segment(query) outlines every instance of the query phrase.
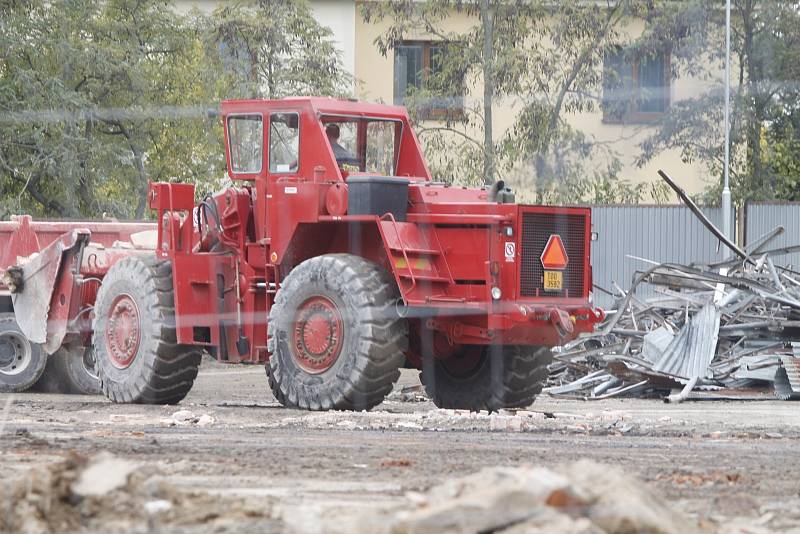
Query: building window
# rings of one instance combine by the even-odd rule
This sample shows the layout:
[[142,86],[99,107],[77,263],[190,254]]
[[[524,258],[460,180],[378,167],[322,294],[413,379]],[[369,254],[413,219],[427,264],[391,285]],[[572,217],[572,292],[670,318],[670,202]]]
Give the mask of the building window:
[[667,110],[670,103],[670,55],[666,53],[645,57],[631,57],[630,54],[620,49],[606,54],[604,61],[603,90],[602,108],[604,122],[646,122],[659,119]]
[[[433,119],[444,119],[457,117],[463,114],[463,78],[459,76],[455,83],[444,79],[445,75],[443,61],[444,55],[450,51],[442,43],[423,41],[412,41],[395,46],[394,79],[394,105],[409,105],[409,98],[415,91],[426,90],[426,95],[422,101],[415,100],[414,105],[422,118]],[[456,88],[454,91],[444,91],[442,87]]]

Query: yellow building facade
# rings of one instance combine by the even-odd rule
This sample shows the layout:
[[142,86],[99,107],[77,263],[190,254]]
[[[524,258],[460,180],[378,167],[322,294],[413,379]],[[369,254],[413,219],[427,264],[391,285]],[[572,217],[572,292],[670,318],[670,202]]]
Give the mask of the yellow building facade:
[[[639,143],[653,132],[663,114],[653,113],[620,121],[609,121],[598,105],[596,111],[562,115],[570,125],[585,134],[590,140],[602,144],[619,158],[622,165],[620,178],[631,183],[658,182],[657,169],[666,169],[691,194],[701,193],[715,178],[710,176],[702,164],[683,162],[679,150],[663,151],[641,168],[635,163],[640,153]],[[392,51],[383,56],[374,43],[389,27],[389,21],[365,23],[357,9],[355,21],[355,58],[356,96],[362,99],[389,103],[396,102],[395,69],[396,54]],[[668,105],[681,99],[690,98],[708,90],[710,85],[722,82],[724,73],[720,72],[718,80],[704,80],[688,77],[673,79],[666,75],[665,97]],[[495,141],[500,139],[505,131],[513,125],[521,106],[519,98],[506,97],[493,105],[493,133]],[[443,32],[465,32],[478,23],[477,19],[455,10],[440,26]],[[482,98],[482,82],[479,78],[472,86],[467,87],[465,98],[474,103]],[[436,37],[422,32],[406,36],[408,41],[436,43]],[[631,36],[643,31],[643,25],[633,23],[623,30]],[[470,135],[476,139],[482,139],[483,133],[476,131]],[[597,167],[604,167],[607,161],[598,160]],[[670,195],[670,202],[677,201]],[[519,173],[524,174],[526,170],[522,168]],[[720,137],[724,132],[720,126]]]

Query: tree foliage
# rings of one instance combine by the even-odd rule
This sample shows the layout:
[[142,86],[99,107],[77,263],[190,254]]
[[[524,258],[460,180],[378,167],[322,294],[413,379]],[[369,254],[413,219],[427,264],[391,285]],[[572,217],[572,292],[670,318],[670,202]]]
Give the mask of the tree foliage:
[[[21,212],[58,217],[96,217],[103,213],[122,218],[146,216],[145,194],[148,180],[196,182],[201,189],[213,188],[223,174],[224,158],[219,123],[206,119],[206,109],[218,106],[221,99],[239,96],[340,93],[347,83],[328,33],[310,16],[307,5],[299,1],[264,2],[220,9],[212,16],[180,15],[169,2],[154,0],[36,0],[30,1],[0,0],[0,216]],[[237,44],[234,30],[243,32],[252,61],[247,73],[231,66],[221,42]],[[292,24],[281,27],[264,26],[276,12]],[[242,27],[242,21],[253,22],[254,26]]]
[[[406,99],[412,114],[418,117],[431,97],[466,95],[463,114],[448,117],[441,123],[423,123],[418,128],[434,173],[441,179],[473,184],[491,182],[495,177],[509,180],[522,190],[523,198],[540,202],[559,201],[567,195],[572,202],[590,197],[591,183],[608,183],[617,179],[619,167],[615,153],[569,125],[566,116],[595,110],[601,100],[604,52],[621,44],[620,29],[625,22],[644,15],[649,2],[634,0],[611,2],[553,2],[538,0],[523,2],[489,1],[463,3],[451,0],[392,0],[387,2],[363,4],[362,15],[367,22],[385,21],[389,24],[375,44],[385,56],[405,40],[425,35],[446,47],[438,70],[428,76],[428,83]],[[499,105],[515,107],[517,118],[511,128],[496,140],[489,111]],[[448,31],[448,20],[462,12],[474,23],[464,31]],[[639,187],[619,194],[626,199],[643,197],[648,186]],[[600,170],[595,167],[598,160],[607,162]],[[578,190],[586,193],[580,197],[573,196]],[[492,24],[485,24],[489,13]],[[491,83],[487,92],[487,76]]]
[[[800,199],[796,185],[800,180],[797,155],[800,93],[800,12],[795,1],[783,0],[732,0],[731,66],[731,186],[735,202],[751,199]],[[680,150],[684,161],[702,163],[717,179],[705,193],[708,200],[717,202],[722,186],[724,143],[724,75],[725,12],[719,5],[699,0],[685,0],[681,2],[659,2],[649,15],[647,30],[631,47],[646,51],[667,47],[672,51],[672,77],[691,76],[710,82],[707,90],[673,105],[661,128],[642,143],[640,163],[645,163],[667,148]]]
[[101,3],[87,1],[12,3],[4,6],[2,36],[5,51],[0,82],[0,105],[6,118],[0,134],[0,161],[5,179],[3,197],[17,199],[17,205],[3,206],[8,212],[26,208],[36,213],[72,217],[103,212],[124,216],[142,216],[148,177],[155,179],[178,177],[185,178],[205,163],[189,158],[179,162],[176,149],[197,145],[195,137],[186,145],[179,136],[166,134],[166,129],[177,127],[170,115],[192,101],[197,85],[186,66],[196,62],[192,36],[179,17],[158,2],[137,2],[111,0]]
[[216,10],[207,22],[210,47],[219,50],[219,54],[210,54],[210,58],[216,58],[219,68],[224,74],[232,91],[228,98],[282,98],[288,96],[319,95],[348,95],[352,83],[351,76],[343,69],[340,54],[335,45],[332,31],[315,20],[308,5],[302,1],[282,0],[260,0],[242,4],[224,5]]

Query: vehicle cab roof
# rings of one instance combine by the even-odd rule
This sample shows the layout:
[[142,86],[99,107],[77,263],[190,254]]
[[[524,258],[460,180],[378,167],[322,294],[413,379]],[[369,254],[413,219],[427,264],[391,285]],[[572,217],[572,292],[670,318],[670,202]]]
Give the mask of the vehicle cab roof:
[[290,97],[278,100],[257,99],[237,100],[225,100],[222,104],[222,111],[226,114],[232,112],[256,112],[307,109],[318,115],[332,115],[367,116],[408,121],[408,115],[405,107],[326,97]]

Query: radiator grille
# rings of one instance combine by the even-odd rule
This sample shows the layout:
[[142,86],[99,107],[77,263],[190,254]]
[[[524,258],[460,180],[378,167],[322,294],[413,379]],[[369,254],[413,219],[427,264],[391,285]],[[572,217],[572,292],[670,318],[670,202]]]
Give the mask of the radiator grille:
[[[586,220],[584,215],[523,212],[522,216],[521,231],[520,295],[524,297],[567,297],[578,298],[583,295],[585,256],[585,228]],[[561,236],[569,261],[563,273],[563,289],[559,291],[544,291],[543,286],[544,271],[540,259],[549,237],[553,234]]]

